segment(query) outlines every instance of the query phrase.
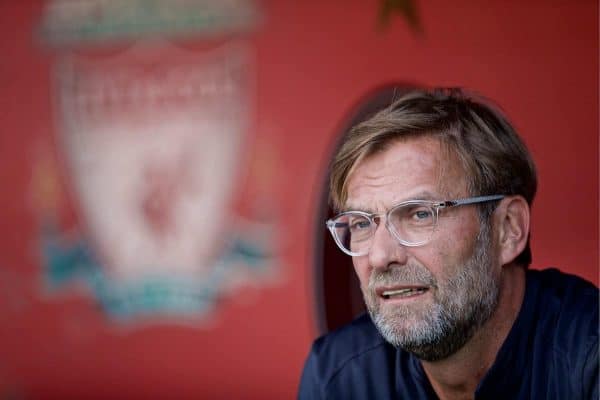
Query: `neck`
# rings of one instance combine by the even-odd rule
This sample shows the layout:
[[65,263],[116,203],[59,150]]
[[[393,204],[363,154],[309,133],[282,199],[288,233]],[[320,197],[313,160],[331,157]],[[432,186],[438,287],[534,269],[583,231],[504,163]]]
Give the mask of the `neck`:
[[433,388],[440,399],[472,399],[478,384],[492,365],[500,348],[506,339],[522,305],[525,288],[525,269],[516,265],[503,266],[501,284],[497,308],[492,315],[466,344],[455,353],[445,359],[433,362],[422,361],[423,368],[431,383]]

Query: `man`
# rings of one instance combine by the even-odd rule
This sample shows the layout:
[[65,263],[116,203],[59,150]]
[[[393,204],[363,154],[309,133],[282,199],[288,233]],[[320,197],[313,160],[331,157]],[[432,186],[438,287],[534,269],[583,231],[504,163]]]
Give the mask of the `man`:
[[534,162],[510,123],[489,104],[454,88],[411,92],[352,129],[344,140],[332,165],[330,186],[332,203],[341,213],[326,223],[340,249],[352,257],[369,315],[360,317],[348,325],[315,341],[303,372],[299,394],[300,399],[598,399],[598,290],[591,283],[555,270],[537,271],[527,270],[532,258],[529,243],[530,211],[537,184]]

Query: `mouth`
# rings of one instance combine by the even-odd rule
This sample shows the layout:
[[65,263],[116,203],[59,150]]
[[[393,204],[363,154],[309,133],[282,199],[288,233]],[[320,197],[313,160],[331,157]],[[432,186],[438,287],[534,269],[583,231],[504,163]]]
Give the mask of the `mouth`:
[[400,287],[398,288],[388,289],[386,288],[378,289],[377,294],[382,298],[386,300],[394,299],[399,298],[406,298],[413,297],[421,295],[425,293],[429,290],[427,287]]

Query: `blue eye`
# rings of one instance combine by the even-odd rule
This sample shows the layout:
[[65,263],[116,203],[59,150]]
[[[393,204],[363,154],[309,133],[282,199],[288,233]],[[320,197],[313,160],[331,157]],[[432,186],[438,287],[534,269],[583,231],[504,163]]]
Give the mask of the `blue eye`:
[[424,219],[430,218],[432,214],[431,211],[427,210],[417,210],[413,215],[415,219],[423,220]]
[[362,230],[369,229],[370,225],[369,221],[365,219],[361,220],[359,220],[355,221],[350,224],[350,230],[353,231],[357,231]]
[[427,226],[433,223],[433,211],[431,208],[424,206],[418,206],[406,211],[408,212],[405,215],[405,222],[414,226]]

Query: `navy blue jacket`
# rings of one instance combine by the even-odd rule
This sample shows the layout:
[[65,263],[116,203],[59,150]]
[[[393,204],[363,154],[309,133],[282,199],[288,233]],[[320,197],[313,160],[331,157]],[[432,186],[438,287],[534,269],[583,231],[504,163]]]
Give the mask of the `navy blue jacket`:
[[[516,320],[493,365],[479,384],[475,393],[475,399],[598,399],[598,289],[592,284],[577,277],[553,269],[542,271],[528,271],[523,305]],[[433,399],[437,398],[422,368],[420,361],[411,354],[393,347],[382,338],[368,316],[363,315],[351,323],[316,340],[304,368],[299,391],[299,399]]]

